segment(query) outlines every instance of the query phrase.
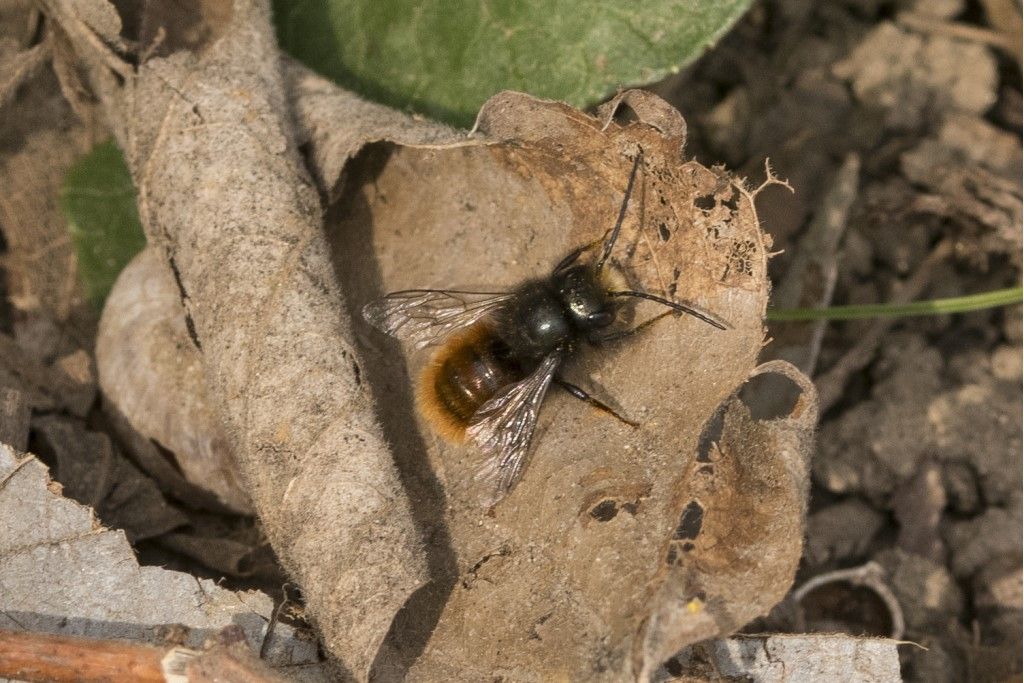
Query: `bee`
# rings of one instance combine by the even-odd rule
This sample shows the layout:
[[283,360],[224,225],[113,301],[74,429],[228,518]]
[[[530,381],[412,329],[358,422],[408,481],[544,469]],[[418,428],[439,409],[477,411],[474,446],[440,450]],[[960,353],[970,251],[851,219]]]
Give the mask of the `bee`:
[[[597,346],[630,337],[668,315],[686,313],[724,331],[729,325],[697,307],[629,288],[620,274],[608,264],[619,235],[643,156],[642,148],[636,155],[615,225],[602,239],[573,250],[545,277],[528,280],[510,290],[497,292],[421,289],[396,291],[363,307],[364,319],[379,330],[414,345],[417,350],[432,346],[440,347],[420,375],[416,400],[421,414],[441,436],[453,442],[472,442],[485,457],[475,477],[488,491],[484,503],[494,505],[521,479],[542,403],[552,383],[585,402],[631,426],[640,426],[559,375],[559,368],[586,345]],[[630,329],[613,329],[627,299],[645,299],[665,306],[668,310]]]

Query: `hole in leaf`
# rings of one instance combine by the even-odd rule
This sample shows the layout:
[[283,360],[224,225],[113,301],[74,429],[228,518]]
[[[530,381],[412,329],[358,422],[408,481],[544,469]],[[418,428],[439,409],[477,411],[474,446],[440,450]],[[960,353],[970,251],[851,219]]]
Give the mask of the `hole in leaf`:
[[885,603],[875,591],[865,586],[860,586],[844,581],[838,581],[815,588],[802,598],[800,605],[803,610],[807,630],[811,632],[845,632],[851,635],[889,637],[892,631],[892,619],[888,608]]
[[696,501],[691,501],[684,510],[681,516],[673,537],[674,540],[695,539],[701,531],[703,519],[703,507]]
[[694,200],[694,205],[695,207],[704,211],[709,211],[715,208],[716,202],[715,198],[713,194],[709,194],[698,197]]
[[620,103],[617,107],[612,117],[613,121],[621,126],[625,126],[629,124],[639,122],[640,120],[636,112],[628,105],[624,103]]
[[790,417],[794,414],[802,394],[801,388],[789,378],[776,373],[766,373],[754,376],[744,385],[739,394],[740,399],[748,408],[753,419],[761,421]]
[[678,281],[682,271],[678,268],[674,268],[673,273],[672,280],[668,287],[668,290],[670,297],[674,297],[677,291],[678,287]]
[[659,234],[662,241],[668,241],[671,236],[671,233],[664,222],[659,224]]
[[618,513],[618,506],[615,500],[607,499],[600,502],[590,510],[590,516],[596,520],[602,522],[607,522],[612,520]]
[[726,207],[732,212],[738,211],[739,199],[739,194],[735,187],[733,186],[731,194],[729,198],[721,202],[722,206]]
[[682,677],[686,670],[684,668],[681,662],[677,658],[673,657],[667,661],[664,666],[669,675],[678,678]]

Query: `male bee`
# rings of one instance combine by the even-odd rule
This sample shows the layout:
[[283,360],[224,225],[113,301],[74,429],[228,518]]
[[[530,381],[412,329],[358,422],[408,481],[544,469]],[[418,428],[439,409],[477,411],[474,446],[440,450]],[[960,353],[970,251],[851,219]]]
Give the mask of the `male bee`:
[[[394,292],[363,307],[363,317],[378,330],[412,343],[417,349],[441,345],[420,376],[417,396],[420,412],[441,436],[453,441],[471,441],[485,456],[476,478],[491,490],[486,502],[495,504],[516,485],[523,471],[541,405],[551,384],[630,425],[638,426],[557,373],[565,361],[586,345],[599,345],[629,337],[669,314],[687,313],[721,330],[729,327],[722,320],[693,306],[628,288],[623,277],[606,265],[618,238],[644,152],[637,152],[616,222],[602,240],[577,248],[560,261],[546,277],[529,280],[509,291],[499,292],[417,289]],[[626,298],[653,300],[668,310],[633,328],[613,330]],[[584,258],[600,245],[596,258]]]

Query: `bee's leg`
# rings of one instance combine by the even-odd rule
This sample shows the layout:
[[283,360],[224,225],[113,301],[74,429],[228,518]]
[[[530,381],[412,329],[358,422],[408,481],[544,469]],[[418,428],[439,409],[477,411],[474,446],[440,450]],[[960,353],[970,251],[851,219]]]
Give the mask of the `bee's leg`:
[[639,427],[638,423],[622,416],[612,408],[590,395],[579,387],[557,376],[555,376],[553,381],[560,387],[576,398],[583,401],[600,410],[614,417],[620,421],[634,428]]
[[638,333],[648,328],[667,316],[673,315],[674,311],[666,311],[632,328],[599,336],[593,337],[590,341],[595,344],[602,344],[623,339]]

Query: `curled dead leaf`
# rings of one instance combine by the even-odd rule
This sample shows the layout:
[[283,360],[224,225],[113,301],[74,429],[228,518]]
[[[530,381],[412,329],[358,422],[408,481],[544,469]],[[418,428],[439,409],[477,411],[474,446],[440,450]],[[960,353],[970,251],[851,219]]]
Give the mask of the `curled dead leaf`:
[[[643,680],[678,650],[705,639],[730,634],[768,611],[784,598],[793,580],[802,552],[813,431],[817,420],[816,396],[812,382],[787,361],[772,361],[755,368],[750,378],[771,374],[789,379],[800,391],[794,405],[781,416],[763,421],[753,418],[747,406],[738,397],[730,397],[720,411],[722,432],[708,453],[689,462],[689,475],[679,493],[689,502],[667,547],[661,585],[648,606],[651,615],[644,629],[642,649],[638,646],[634,668]],[[699,520],[687,525],[697,509],[701,511]]]
[[138,433],[167,450],[188,482],[214,494],[222,504],[239,513],[251,513],[251,505],[242,485],[218,417],[206,391],[201,355],[190,338],[172,272],[156,249],[147,249],[136,256],[120,275],[107,299],[97,334],[96,355],[100,386],[113,409],[121,414]]
[[130,64],[122,58],[120,21],[114,6],[104,0],[43,0],[43,12],[64,31],[125,155],[139,197],[139,214],[149,242],[177,274],[179,294],[201,350],[205,382],[254,507],[283,566],[302,587],[308,610],[320,631],[325,646],[356,678],[364,678],[397,610],[428,577],[420,549],[421,536],[386,443],[372,415],[371,398],[360,382],[360,365],[324,238],[319,194],[305,168],[292,135],[292,111],[286,100],[268,2],[234,0],[214,40],[193,53],[188,45]]

